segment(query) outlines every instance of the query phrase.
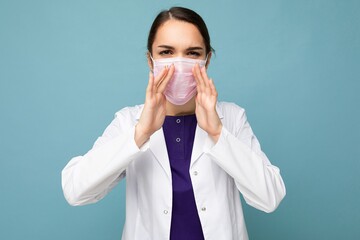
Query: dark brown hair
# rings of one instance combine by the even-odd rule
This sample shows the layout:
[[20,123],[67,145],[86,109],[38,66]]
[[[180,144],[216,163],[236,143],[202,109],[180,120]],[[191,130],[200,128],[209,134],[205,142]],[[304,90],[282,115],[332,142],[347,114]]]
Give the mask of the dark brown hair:
[[187,22],[192,24],[196,26],[203,38],[205,45],[206,50],[206,54],[215,50],[211,46],[210,42],[210,38],[207,27],[201,16],[192,10],[187,8],[179,7],[173,7],[168,10],[161,11],[157,16],[154,21],[150,29],[148,37],[147,47],[148,51],[152,54],[152,46],[158,29],[162,24],[171,19],[174,19]]

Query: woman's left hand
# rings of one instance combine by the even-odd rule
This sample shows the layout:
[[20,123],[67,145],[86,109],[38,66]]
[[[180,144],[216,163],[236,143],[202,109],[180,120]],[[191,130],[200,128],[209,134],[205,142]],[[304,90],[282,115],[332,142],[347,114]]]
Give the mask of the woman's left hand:
[[216,106],[217,98],[218,94],[212,80],[208,78],[205,67],[200,68],[199,64],[196,64],[193,69],[193,74],[195,78],[197,85],[197,95],[195,100],[196,104],[195,112],[199,126],[208,133],[208,134],[216,143],[220,135],[222,127],[222,124],[218,115],[216,111]]

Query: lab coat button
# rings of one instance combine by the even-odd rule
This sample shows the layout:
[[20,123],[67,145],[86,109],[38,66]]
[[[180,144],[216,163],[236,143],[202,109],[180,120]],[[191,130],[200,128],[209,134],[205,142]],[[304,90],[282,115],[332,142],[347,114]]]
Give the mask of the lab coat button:
[[198,172],[196,171],[194,171],[194,175],[197,176],[198,174]]
[[180,142],[182,140],[180,138],[176,138],[176,142]]
[[168,211],[166,210],[164,210],[164,214],[168,214]]
[[202,211],[206,211],[206,207],[202,207],[201,210]]

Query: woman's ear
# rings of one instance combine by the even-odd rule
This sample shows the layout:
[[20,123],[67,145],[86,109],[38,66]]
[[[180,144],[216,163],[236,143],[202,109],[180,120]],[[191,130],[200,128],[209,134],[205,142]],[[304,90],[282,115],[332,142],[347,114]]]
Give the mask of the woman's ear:
[[209,66],[212,55],[212,51],[210,51],[207,56],[207,60],[205,65],[206,69],[208,69],[208,65]]
[[147,55],[147,57],[148,65],[151,71],[153,72],[153,62],[151,58],[151,53],[148,51],[146,55]]

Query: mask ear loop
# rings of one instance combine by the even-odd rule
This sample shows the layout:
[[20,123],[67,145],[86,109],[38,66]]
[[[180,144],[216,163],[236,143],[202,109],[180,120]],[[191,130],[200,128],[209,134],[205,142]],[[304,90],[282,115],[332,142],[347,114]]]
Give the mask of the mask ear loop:
[[153,74],[154,74],[154,70],[155,60],[153,58],[151,53],[149,51],[149,56],[152,61],[152,68],[150,69]]
[[154,60],[151,53],[149,53],[149,56],[153,62],[154,64]]
[[208,57],[210,53],[210,52],[206,55],[205,62],[204,66],[206,67],[207,65]]

